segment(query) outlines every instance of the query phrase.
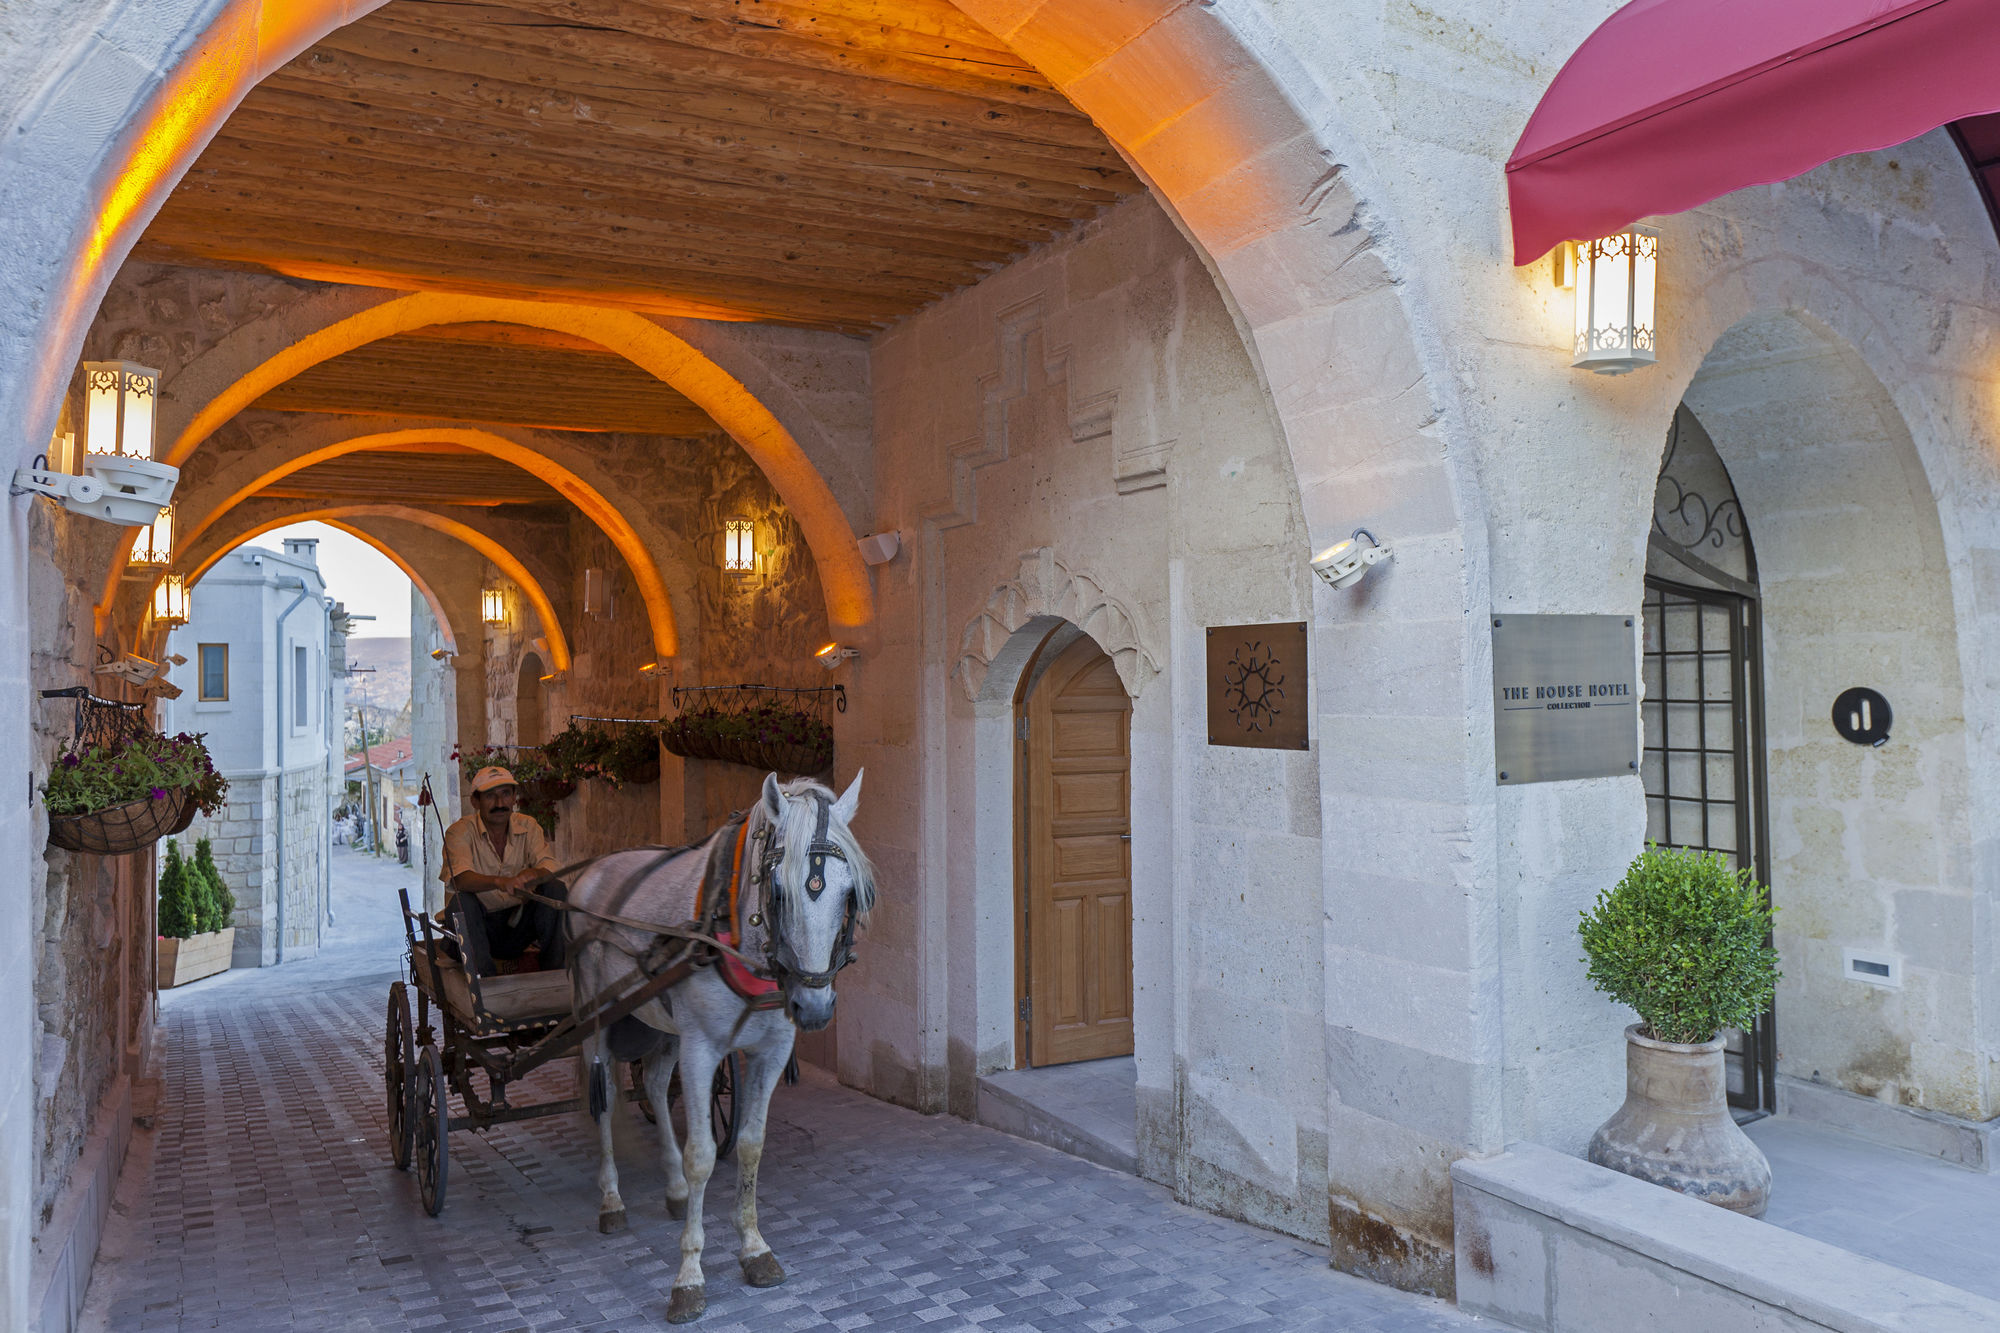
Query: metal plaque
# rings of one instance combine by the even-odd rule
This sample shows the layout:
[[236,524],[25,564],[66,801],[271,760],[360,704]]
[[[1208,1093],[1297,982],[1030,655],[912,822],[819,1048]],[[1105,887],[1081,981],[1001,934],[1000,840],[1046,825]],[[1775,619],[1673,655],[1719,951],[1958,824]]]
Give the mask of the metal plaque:
[[1639,770],[1639,734],[1634,617],[1597,615],[1500,615],[1492,617],[1496,774],[1503,785],[1629,774]]
[[1307,626],[1304,621],[1217,627],[1207,629],[1207,713],[1210,745],[1301,750],[1309,748],[1308,724],[1310,709],[1307,664]]

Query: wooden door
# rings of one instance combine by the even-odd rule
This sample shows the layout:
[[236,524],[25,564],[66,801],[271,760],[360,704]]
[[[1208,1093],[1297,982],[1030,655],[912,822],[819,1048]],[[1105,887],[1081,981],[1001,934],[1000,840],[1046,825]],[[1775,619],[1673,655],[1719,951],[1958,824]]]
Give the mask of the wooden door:
[[1028,1065],[1041,1066],[1124,1055],[1133,1052],[1129,830],[1130,754],[1130,701],[1110,659],[1087,637],[1081,637],[1061,653],[1035,686],[1024,713],[1024,794],[1023,961]]

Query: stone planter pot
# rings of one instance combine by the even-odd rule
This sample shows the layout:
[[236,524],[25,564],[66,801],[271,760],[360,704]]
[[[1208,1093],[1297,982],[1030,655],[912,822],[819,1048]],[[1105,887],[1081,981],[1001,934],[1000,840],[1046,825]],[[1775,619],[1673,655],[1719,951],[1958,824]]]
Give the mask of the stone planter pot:
[[171,988],[223,972],[230,969],[235,927],[229,927],[220,931],[201,934],[182,939],[162,936],[158,942],[158,984],[161,989]]
[[1586,1155],[1591,1162],[1752,1217],[1762,1217],[1768,1200],[1772,1172],[1764,1155],[1736,1124],[1727,1105],[1723,1038],[1692,1046],[1658,1041],[1641,1034],[1641,1024],[1627,1027],[1627,1099],[1593,1136]]

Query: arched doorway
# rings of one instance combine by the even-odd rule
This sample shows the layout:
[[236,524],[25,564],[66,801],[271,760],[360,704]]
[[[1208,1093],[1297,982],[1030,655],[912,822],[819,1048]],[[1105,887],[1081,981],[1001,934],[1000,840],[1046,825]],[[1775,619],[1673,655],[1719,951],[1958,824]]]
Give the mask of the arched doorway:
[[1020,752],[1017,815],[1020,851],[1017,903],[1017,1065],[1041,1066],[1126,1056],[1134,1052],[1131,863],[1131,702],[1112,660],[1091,637],[1064,621],[1049,633],[1021,680],[1016,707]]
[[[1761,613],[1754,546],[1728,471],[1695,413],[1684,403],[1674,413],[1657,482],[1647,557],[1643,619],[1643,783],[1646,793],[1648,842],[1718,852],[1765,884],[1770,882]],[[1775,1014],[1767,1013],[1747,1032],[1728,1033],[1727,1072],[1730,1105],[1748,1112],[1775,1108]]]
[[516,690],[516,744],[522,746],[538,745],[547,739],[542,679],[545,673],[539,656],[531,651],[523,656],[517,675]]

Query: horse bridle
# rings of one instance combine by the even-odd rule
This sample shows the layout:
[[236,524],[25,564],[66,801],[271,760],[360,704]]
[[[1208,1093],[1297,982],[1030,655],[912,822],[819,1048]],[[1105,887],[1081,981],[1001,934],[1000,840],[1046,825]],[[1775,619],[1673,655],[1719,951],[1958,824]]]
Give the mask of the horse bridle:
[[[831,987],[837,974],[856,959],[853,947],[857,914],[855,894],[851,891],[846,905],[841,933],[833,951],[830,968],[815,972],[798,966],[795,956],[787,958],[793,949],[783,930],[782,909],[784,898],[776,881],[786,849],[773,833],[774,824],[767,820],[756,835],[762,846],[756,874],[767,920],[765,957],[773,979],[813,990]],[[847,861],[829,835],[831,800],[817,792],[807,793],[817,806],[816,830],[808,847],[806,893],[811,900],[817,901],[826,888],[826,866],[829,859]]]

